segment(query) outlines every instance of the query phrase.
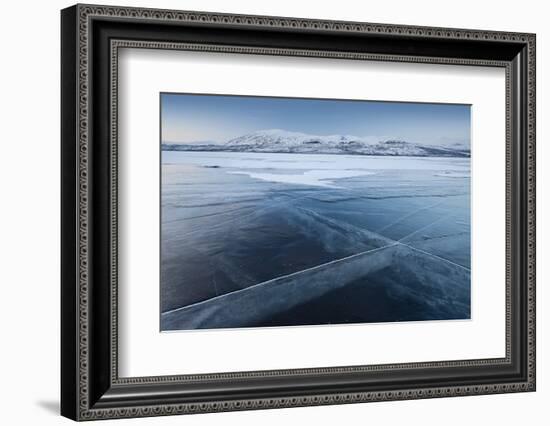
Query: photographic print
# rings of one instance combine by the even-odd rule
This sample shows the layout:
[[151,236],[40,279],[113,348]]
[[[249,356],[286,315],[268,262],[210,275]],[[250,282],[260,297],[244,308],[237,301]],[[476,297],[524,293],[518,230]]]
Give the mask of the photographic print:
[[161,188],[160,331],[227,328],[290,326],[471,319],[470,251],[471,105],[404,102],[171,93],[160,93]]

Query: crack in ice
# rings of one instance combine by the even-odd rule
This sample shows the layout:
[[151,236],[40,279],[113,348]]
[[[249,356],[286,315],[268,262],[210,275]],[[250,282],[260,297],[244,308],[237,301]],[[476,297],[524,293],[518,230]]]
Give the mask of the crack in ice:
[[422,227],[421,227],[414,231],[399,239],[398,242],[402,242],[402,241],[419,232],[429,228],[439,222],[450,217],[454,216],[454,214],[450,214],[448,215],[442,216],[437,219],[434,221]]
[[399,244],[409,248],[410,249],[424,254],[432,257],[441,261],[448,263],[465,270],[471,273],[471,269],[469,268],[454,262],[450,260],[434,254],[417,248],[401,242],[396,242]]
[[161,315],[166,315],[188,308],[201,305],[207,302],[221,298],[230,294],[234,294],[269,284],[275,281],[292,277],[333,264],[354,258],[363,255],[379,251],[401,244],[398,242],[394,242],[385,246],[379,247],[334,260],[308,268],[295,272],[273,278],[269,280],[258,283],[245,288],[240,289],[229,292],[198,302],[169,310],[161,313]]
[[412,216],[422,211],[430,209],[434,207],[436,207],[444,203],[444,201],[440,201],[429,206],[422,207],[407,214],[401,217],[395,221],[385,226],[378,230],[376,231],[379,232],[384,231],[390,227],[395,225]]

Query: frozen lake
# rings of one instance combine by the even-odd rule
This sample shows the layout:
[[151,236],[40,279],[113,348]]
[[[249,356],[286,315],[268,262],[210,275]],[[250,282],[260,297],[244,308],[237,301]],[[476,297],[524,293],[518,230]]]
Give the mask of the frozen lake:
[[162,151],[161,227],[161,329],[166,330],[204,328],[300,325],[372,322],[466,319],[470,317],[470,158],[386,157],[332,155]]

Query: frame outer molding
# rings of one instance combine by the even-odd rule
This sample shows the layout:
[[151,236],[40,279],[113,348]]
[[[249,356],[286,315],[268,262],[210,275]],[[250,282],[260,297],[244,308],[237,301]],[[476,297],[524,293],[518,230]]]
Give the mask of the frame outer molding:
[[[62,102],[66,105],[76,105],[77,110],[71,115],[66,107],[62,107],[62,203],[62,255],[64,265],[62,269],[62,414],[75,420],[152,416],[193,413],[319,405],[374,401],[397,400],[525,391],[535,391],[535,117],[536,82],[535,65],[535,53],[536,39],[535,34],[351,22],[275,17],[87,5],[80,4],[62,11],[62,51],[69,60],[74,58],[74,63],[62,64]],[[523,194],[527,209],[527,242],[526,259],[527,277],[527,299],[523,302],[527,308],[526,366],[527,381],[475,386],[457,386],[373,392],[337,393],[299,397],[278,397],[198,403],[179,403],[123,408],[95,408],[90,398],[89,379],[89,305],[89,285],[90,273],[89,254],[90,216],[89,108],[90,90],[89,71],[90,39],[90,20],[95,17],[139,20],[144,23],[157,21],[246,27],[325,31],[329,32],[391,35],[456,40],[502,41],[523,44],[527,73],[527,105],[522,105],[525,112],[526,157],[524,161],[527,172],[527,194]]]

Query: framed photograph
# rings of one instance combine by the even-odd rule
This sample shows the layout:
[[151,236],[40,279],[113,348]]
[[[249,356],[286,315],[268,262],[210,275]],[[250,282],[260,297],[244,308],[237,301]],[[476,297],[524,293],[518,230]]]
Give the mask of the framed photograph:
[[62,85],[62,343],[61,412],[73,420],[85,420],[515,392],[535,390],[535,34],[84,5],[77,5],[61,11]]

